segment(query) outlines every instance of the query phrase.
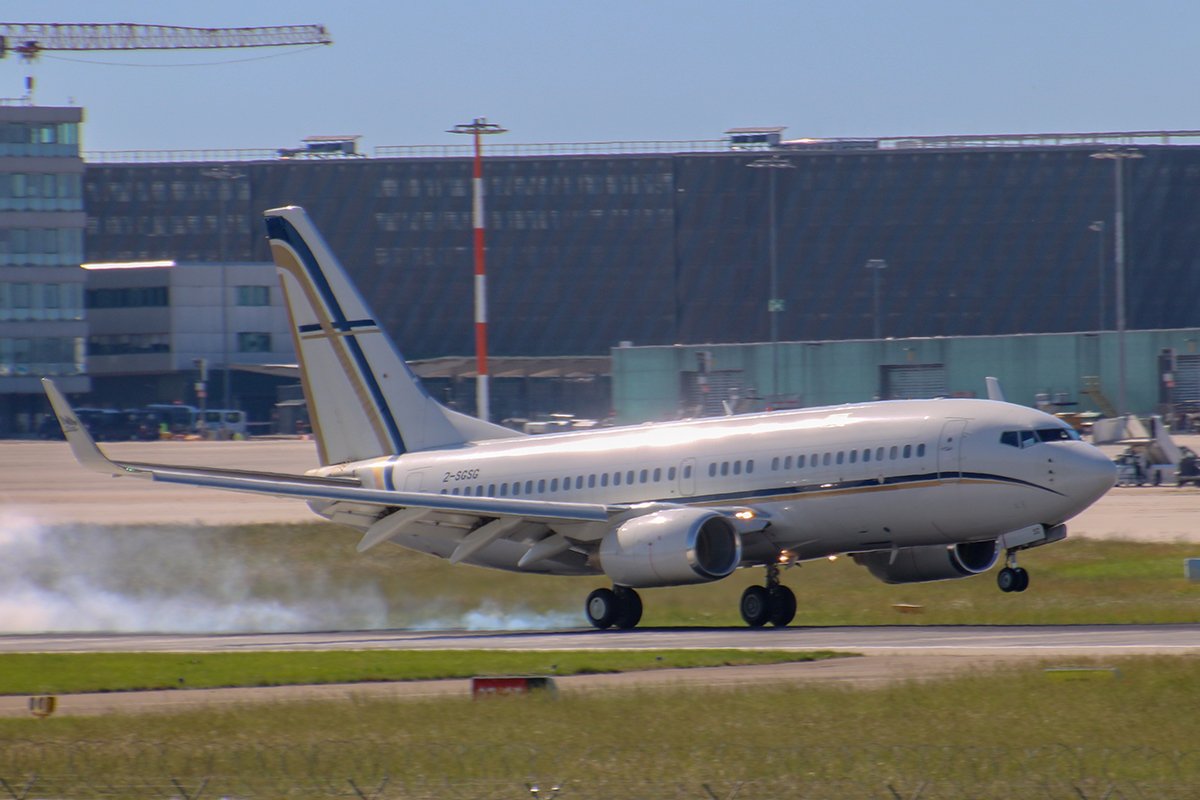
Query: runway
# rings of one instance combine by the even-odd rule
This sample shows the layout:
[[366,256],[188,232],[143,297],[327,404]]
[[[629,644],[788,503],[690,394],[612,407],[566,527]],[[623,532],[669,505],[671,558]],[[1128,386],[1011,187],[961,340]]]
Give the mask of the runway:
[[727,648],[746,649],[826,650],[874,655],[1002,655],[1008,657],[1102,656],[1200,653],[1200,624],[1168,625],[985,626],[794,627],[782,629],[714,628],[673,628],[602,632],[589,629],[527,632],[486,632],[387,630],[376,631],[201,635],[191,634],[48,634],[0,636],[0,653],[33,652],[185,652],[212,653],[258,651],[391,650],[618,650]]

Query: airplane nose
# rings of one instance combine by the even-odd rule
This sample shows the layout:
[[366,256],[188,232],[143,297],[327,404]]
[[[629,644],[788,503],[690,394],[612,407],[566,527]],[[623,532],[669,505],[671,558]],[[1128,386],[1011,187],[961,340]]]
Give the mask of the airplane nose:
[[1071,454],[1067,461],[1060,485],[1071,499],[1078,502],[1080,511],[1096,501],[1115,485],[1117,476],[1116,466],[1103,452],[1093,446],[1083,443],[1072,443]]

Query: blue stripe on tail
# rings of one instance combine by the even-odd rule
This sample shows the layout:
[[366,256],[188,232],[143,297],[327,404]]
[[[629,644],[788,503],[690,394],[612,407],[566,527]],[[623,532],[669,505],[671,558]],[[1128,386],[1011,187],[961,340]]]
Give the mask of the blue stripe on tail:
[[[369,391],[391,440],[391,445],[395,453],[403,453],[407,451],[403,438],[376,378],[360,345],[351,331],[357,327],[364,327],[366,323],[375,324],[372,320],[348,320],[318,262],[307,243],[291,223],[282,217],[268,216],[265,220],[268,238],[286,243],[297,253],[312,284],[319,294],[329,313],[333,327],[337,330],[348,332],[344,339]],[[301,334],[313,326],[301,326]]]

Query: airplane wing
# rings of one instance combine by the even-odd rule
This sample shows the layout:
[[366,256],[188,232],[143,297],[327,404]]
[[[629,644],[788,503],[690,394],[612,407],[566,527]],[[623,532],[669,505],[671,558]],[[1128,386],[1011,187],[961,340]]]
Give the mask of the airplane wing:
[[94,471],[115,476],[133,476],[160,482],[324,501],[345,501],[363,505],[414,507],[489,516],[519,517],[533,521],[607,522],[613,515],[628,510],[628,506],[608,506],[596,504],[518,499],[457,496],[434,493],[393,491],[364,487],[355,480],[276,473],[131,462],[117,462],[110,459],[99,449],[52,380],[43,377],[42,382],[74,456],[84,466]]
[[[595,542],[616,521],[679,506],[671,503],[605,504],[468,496],[369,488],[352,479],[228,469],[113,461],[100,450],[52,379],[42,378],[43,385],[75,458],[87,469],[117,477],[130,476],[161,482],[301,499],[322,504],[336,522],[339,515],[366,530],[357,548],[361,553],[408,529],[439,519],[475,520],[470,525],[457,524],[459,538],[449,561],[456,564],[497,540],[533,529],[545,537],[532,546],[520,563],[523,568],[559,554],[577,543]],[[761,532],[770,523],[768,518],[745,506],[711,508],[729,517],[741,534]]]

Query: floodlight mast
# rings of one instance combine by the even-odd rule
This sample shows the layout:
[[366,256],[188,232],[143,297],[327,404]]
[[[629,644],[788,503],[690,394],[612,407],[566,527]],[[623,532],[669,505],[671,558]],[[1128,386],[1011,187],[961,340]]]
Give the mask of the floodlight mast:
[[481,117],[474,119],[472,123],[459,124],[446,132],[472,135],[474,143],[473,179],[474,278],[475,304],[476,378],[477,417],[490,422],[490,400],[487,332],[487,294],[486,290],[484,194],[481,139],[483,135],[503,134],[508,130]]

